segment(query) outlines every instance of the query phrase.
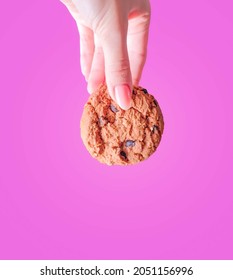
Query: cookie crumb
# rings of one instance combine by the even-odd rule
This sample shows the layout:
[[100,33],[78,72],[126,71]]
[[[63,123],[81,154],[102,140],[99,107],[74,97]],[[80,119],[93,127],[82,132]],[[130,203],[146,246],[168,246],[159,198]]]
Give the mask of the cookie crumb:
[[106,123],[107,125],[108,121],[105,117],[101,116],[99,119],[99,123],[100,127],[103,127]]

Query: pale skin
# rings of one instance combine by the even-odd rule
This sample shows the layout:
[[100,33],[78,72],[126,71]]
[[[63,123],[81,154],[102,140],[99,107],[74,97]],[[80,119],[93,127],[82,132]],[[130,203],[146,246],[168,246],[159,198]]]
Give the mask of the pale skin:
[[121,108],[125,110],[130,109],[132,90],[132,86],[139,84],[142,72],[146,59],[148,37],[150,18],[150,5],[149,0],[61,0],[66,6],[76,22],[78,27],[80,38],[80,58],[81,70],[87,82],[87,88],[89,93],[94,92],[101,83],[106,82],[111,98],[116,101]]

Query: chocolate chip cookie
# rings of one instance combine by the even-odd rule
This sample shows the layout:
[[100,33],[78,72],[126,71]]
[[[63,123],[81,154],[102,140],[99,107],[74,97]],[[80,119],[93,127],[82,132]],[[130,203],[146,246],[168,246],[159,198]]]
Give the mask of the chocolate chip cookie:
[[158,103],[152,95],[147,92],[147,90],[141,87],[133,87],[131,108],[125,111],[118,106],[111,98],[108,93],[106,85],[101,85],[98,90],[91,95],[85,106],[81,120],[81,136],[84,144],[91,155],[102,163],[110,165],[126,165],[135,164],[148,158],[157,148],[161,139],[164,127],[163,115]]

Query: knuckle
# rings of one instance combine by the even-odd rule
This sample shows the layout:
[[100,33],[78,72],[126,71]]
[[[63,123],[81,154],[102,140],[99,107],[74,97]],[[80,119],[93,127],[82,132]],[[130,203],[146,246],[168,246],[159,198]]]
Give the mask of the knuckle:
[[121,84],[127,82],[128,84],[130,80],[131,82],[131,73],[129,63],[127,59],[123,59],[115,63],[110,64],[107,66],[106,67],[106,77],[110,84]]
[[112,73],[117,74],[128,73],[130,71],[130,67],[128,59],[120,59],[116,61],[108,64],[106,66],[109,72],[110,71]]

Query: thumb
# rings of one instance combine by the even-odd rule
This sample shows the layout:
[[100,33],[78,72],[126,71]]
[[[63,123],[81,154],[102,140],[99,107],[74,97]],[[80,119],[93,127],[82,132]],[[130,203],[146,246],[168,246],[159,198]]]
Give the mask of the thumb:
[[108,24],[106,32],[100,34],[100,37],[103,49],[105,65],[105,76],[108,89],[109,93],[112,98],[122,109],[126,110],[130,108],[132,88],[132,80],[129,60],[127,46],[127,32],[128,18],[124,21],[116,20],[111,20]]

